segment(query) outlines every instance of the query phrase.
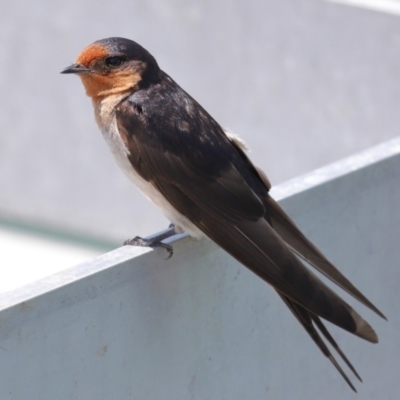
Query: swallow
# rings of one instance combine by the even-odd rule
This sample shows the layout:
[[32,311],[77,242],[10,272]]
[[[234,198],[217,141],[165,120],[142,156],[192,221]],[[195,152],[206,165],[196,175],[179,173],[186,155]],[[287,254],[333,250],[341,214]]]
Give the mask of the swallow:
[[273,287],[321,351],[333,364],[351,388],[356,391],[350,380],[327,346],[328,342],[361,382],[359,375],[323,324],[322,318],[359,337],[375,344],[379,340],[373,328],[348,304],[306,267],[301,258],[382,318],[386,318],[305,236],[269,193],[271,186],[267,176],[248,159],[244,142],[235,135],[223,129],[210,114],[161,69],[153,56],[135,41],[115,37],[97,41],[85,48],[78,56],[75,63],[63,70],[64,74],[77,74],[81,78],[87,94],[92,100],[97,123],[119,166],[144,195],[158,207],[174,225],[152,243],[138,237],[127,243],[147,245],[162,245],[161,240],[172,234],[185,231],[194,238],[207,237]]

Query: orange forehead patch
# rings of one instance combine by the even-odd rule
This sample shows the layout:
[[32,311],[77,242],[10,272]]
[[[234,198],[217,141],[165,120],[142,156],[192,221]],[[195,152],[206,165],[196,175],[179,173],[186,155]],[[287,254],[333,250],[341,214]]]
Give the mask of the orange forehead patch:
[[98,44],[92,44],[84,49],[78,56],[75,62],[85,67],[88,67],[94,59],[95,60],[104,57],[108,54],[108,49]]

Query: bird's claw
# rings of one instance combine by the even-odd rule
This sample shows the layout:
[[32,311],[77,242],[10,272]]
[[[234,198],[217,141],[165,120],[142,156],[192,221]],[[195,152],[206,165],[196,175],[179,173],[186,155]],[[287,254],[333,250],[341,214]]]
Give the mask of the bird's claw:
[[126,240],[123,245],[127,245],[143,247],[160,247],[166,249],[168,253],[168,255],[167,259],[171,258],[173,254],[173,248],[171,245],[163,243],[156,237],[151,239],[145,239],[138,236],[134,237],[136,238]]

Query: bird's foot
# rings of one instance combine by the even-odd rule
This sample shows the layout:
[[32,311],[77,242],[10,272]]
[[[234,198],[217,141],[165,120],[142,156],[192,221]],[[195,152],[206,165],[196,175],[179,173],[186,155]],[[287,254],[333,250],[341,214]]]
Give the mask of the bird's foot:
[[160,240],[155,240],[156,238],[147,239],[136,236],[135,238],[126,240],[124,243],[124,245],[138,246],[143,247],[160,247],[165,249],[168,251],[168,255],[167,259],[171,258],[173,254],[173,250],[172,246],[161,242]]
[[170,244],[162,243],[162,239],[163,240],[172,236],[176,234],[175,227],[172,223],[168,229],[164,232],[156,236],[152,237],[148,239],[137,236],[135,238],[126,240],[123,245],[128,245],[144,247],[160,247],[166,249],[168,253],[167,259],[171,258],[173,254],[173,248]]

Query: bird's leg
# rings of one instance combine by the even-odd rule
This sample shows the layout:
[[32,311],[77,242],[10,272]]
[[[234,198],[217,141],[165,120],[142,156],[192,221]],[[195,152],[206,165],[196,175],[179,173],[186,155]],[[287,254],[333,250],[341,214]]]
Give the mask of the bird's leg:
[[135,238],[126,240],[123,245],[128,245],[146,247],[160,247],[164,248],[168,251],[169,255],[167,259],[171,258],[173,254],[173,247],[168,244],[162,243],[162,239],[163,240],[172,236],[178,233],[174,225],[170,224],[168,229],[156,236],[147,239],[136,236]]

